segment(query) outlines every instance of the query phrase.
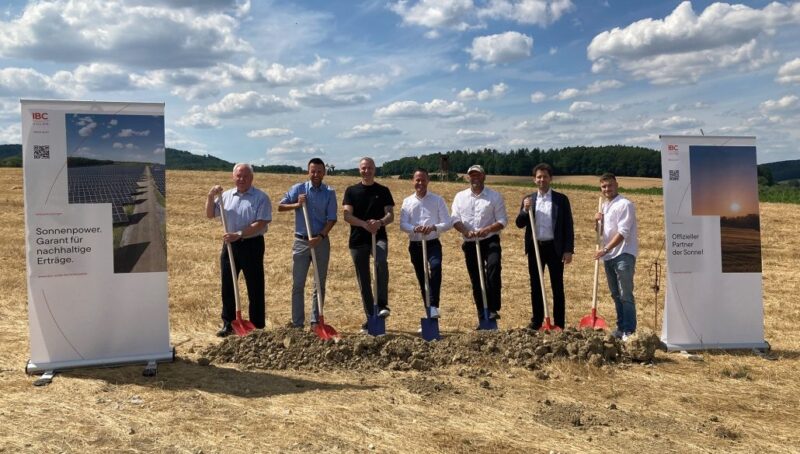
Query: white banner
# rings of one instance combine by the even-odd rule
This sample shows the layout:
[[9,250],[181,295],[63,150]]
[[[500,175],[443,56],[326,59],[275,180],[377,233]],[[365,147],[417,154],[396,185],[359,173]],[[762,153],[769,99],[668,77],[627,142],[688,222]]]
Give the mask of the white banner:
[[662,336],[662,341],[672,350],[768,348],[764,339],[759,210],[755,137],[671,136],[662,136],[662,171],[665,217],[667,268],[667,284]]
[[166,259],[164,105],[159,104],[21,100],[29,322],[31,356],[26,369],[29,373],[88,366],[171,360],[174,354],[169,339]]

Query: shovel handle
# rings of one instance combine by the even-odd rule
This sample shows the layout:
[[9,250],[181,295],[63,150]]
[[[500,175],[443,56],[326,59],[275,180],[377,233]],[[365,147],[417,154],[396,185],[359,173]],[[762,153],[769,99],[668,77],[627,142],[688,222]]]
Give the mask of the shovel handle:
[[[321,288],[321,284],[315,251],[315,248],[310,248],[313,269],[314,271],[314,283],[317,296],[317,303],[318,314],[321,319],[323,316],[323,300]],[[310,242],[312,236],[310,220],[306,203],[302,203],[302,208],[306,229],[307,236],[308,236]]]
[[426,234],[422,234],[422,250],[423,254],[424,276],[425,296],[425,301],[426,313],[430,306],[430,293],[429,274],[430,272],[428,260]]
[[535,252],[535,255],[540,285],[544,310],[544,316],[547,321],[549,318],[549,310],[545,291],[543,275],[543,270],[539,251],[539,247],[536,234],[536,226],[533,211],[535,206],[531,206],[528,211],[533,243]]
[[[227,250],[230,268],[234,288],[235,304],[235,309],[238,315],[241,311],[238,283],[238,275],[234,261],[234,258],[231,244],[228,242],[225,243]],[[220,216],[224,232],[228,233],[223,200],[221,193],[217,198],[220,208]]]
[[[373,264],[372,275],[372,279],[373,305],[374,309],[377,305],[378,292],[377,285],[377,259],[376,252],[377,248],[376,241],[376,233],[373,233],[371,237],[372,255]],[[377,316],[377,313],[372,315]]]
[[476,239],[475,243],[476,249],[479,272],[479,277],[481,288],[483,304],[484,312],[488,311],[488,307],[486,289],[483,264],[482,255],[480,247],[480,240]]
[[[595,260],[594,271],[593,293],[592,296],[592,309],[596,311],[597,305],[598,284],[599,264],[600,260],[599,258]],[[597,241],[596,250],[599,251],[602,247],[602,235],[603,223],[601,219],[597,221],[596,229],[597,233],[596,237]],[[598,200],[598,214],[602,209],[602,196]]]

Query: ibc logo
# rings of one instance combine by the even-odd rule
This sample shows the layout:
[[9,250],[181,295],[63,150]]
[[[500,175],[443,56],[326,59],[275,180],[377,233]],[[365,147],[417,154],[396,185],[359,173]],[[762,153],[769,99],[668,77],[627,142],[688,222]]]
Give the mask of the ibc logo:
[[48,113],[46,112],[32,112],[32,117],[34,121],[37,121],[48,120]]
[[667,147],[668,154],[675,155],[677,155],[679,152],[679,146],[675,144],[668,144]]

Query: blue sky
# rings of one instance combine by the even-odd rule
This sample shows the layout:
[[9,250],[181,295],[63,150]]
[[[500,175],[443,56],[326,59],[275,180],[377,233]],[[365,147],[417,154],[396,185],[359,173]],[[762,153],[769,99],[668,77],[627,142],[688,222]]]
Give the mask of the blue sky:
[[340,168],[356,167],[359,156],[373,156],[379,164],[385,160],[457,149],[541,147],[622,144],[658,147],[661,134],[756,135],[759,163],[798,158],[800,135],[800,3],[755,1],[741,3],[587,0],[428,0],[275,2],[236,0],[60,0],[34,2],[10,1],[0,13],[0,143],[20,143],[19,98],[165,102],[166,146],[256,164],[300,164],[317,155]]
[[163,164],[165,160],[164,131],[164,117],[148,115],[90,114],[81,114],[67,113],[66,118],[67,155],[72,156],[104,160],[157,163]]

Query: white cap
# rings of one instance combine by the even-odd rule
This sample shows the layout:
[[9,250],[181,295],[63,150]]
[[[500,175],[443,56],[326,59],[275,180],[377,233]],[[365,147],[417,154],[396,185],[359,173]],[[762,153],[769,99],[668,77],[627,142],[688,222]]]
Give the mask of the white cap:
[[474,172],[480,172],[480,173],[485,175],[485,172],[482,166],[477,164],[470,166],[467,172],[467,174]]

